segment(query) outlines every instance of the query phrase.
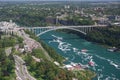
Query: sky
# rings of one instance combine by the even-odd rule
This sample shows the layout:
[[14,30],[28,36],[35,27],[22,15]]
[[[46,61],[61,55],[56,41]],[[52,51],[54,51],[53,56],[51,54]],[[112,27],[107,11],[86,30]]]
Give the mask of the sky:
[[0,0],[1,1],[120,1],[120,0]]

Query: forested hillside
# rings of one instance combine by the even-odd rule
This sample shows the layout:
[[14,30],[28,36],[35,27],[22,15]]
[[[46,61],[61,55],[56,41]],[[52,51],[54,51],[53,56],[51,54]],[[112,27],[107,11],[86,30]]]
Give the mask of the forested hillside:
[[110,27],[102,29],[96,29],[93,31],[87,34],[87,35],[86,39],[90,41],[99,43],[104,44],[106,44],[110,46],[114,46],[120,48],[120,27],[114,27],[116,26],[112,27],[108,28]]

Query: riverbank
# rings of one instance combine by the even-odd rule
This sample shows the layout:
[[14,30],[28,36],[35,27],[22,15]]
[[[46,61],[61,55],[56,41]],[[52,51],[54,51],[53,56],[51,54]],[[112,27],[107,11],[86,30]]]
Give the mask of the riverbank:
[[120,32],[120,27],[112,26],[113,27],[109,27],[102,29],[96,29],[93,31],[87,34],[85,39],[89,41],[98,43],[106,46],[107,45],[109,49],[110,47],[113,51],[114,53],[113,46],[115,50],[116,47],[116,50],[114,51],[120,51],[120,44],[119,46],[120,42],[120,34],[119,36]]
[[[103,80],[108,79],[108,78],[112,80],[114,79],[119,80],[120,78],[118,74],[120,70],[119,71],[120,65],[119,66],[120,58],[118,57],[120,57],[119,53],[115,52],[114,51],[114,55],[113,52],[111,52],[107,51],[107,49],[101,46],[94,43],[93,43],[81,38],[75,34],[70,34],[62,32],[54,31],[50,31],[52,32],[45,33],[45,34],[40,36],[41,38],[42,39],[43,39],[46,44],[52,47],[61,55],[68,59],[66,63],[65,61],[66,66],[68,63],[68,66],[71,62],[74,63],[80,64],[80,63],[84,65],[88,65],[89,63],[89,69],[95,72],[96,72],[96,77],[92,80],[96,80],[100,79]],[[95,63],[93,67],[91,62]],[[81,52],[84,51],[86,52]],[[112,75],[113,74],[115,75]]]
[[[81,33],[71,30],[56,30],[58,31],[67,33],[71,34],[75,34],[79,36],[81,38],[96,44],[100,45],[105,48],[107,48],[108,51],[115,52],[120,52],[120,48],[119,43],[120,45],[120,40],[119,36],[120,32],[118,31],[114,31],[117,30],[118,29],[119,31],[119,28],[116,28],[115,26],[115,30],[110,31],[112,30],[110,29],[114,28],[113,26],[112,28],[108,28],[102,29],[104,30],[100,29],[95,29],[95,30],[91,32],[86,35],[84,35]],[[106,31],[106,33],[103,32]],[[107,37],[102,37],[105,36]],[[116,33],[116,37],[115,35]],[[116,48],[113,48],[114,47]]]
[[[60,55],[52,48],[50,47],[42,41],[37,38],[34,34],[30,34],[30,37],[35,39],[36,40],[40,42],[43,47],[48,53],[51,57],[52,59],[53,57],[53,61],[52,62],[47,60],[48,59],[44,57],[46,56],[42,57],[44,56],[39,56],[44,54],[44,52],[39,51],[41,50],[34,51],[36,50],[33,50],[32,55],[33,55],[40,59],[42,58],[42,61],[38,63],[38,61],[37,63],[35,62],[32,60],[28,60],[27,55],[26,58],[26,62],[28,66],[29,64],[29,70],[32,74],[32,75],[38,79],[40,78],[45,79],[45,78],[41,76],[38,78],[38,76],[35,76],[36,74],[36,72],[38,68],[32,65],[32,64],[33,63],[35,63],[34,65],[38,66],[36,65],[39,64],[39,68],[41,66],[43,70],[41,71],[47,70],[47,73],[51,73],[48,75],[49,74],[44,74],[44,73],[42,74],[48,77],[50,77],[52,73],[54,76],[54,72],[51,72],[48,70],[51,69],[53,70],[51,71],[58,71],[58,73],[59,73],[59,76],[61,75],[64,73],[63,77],[64,75],[64,77],[63,80],[64,80],[65,77],[68,78],[68,79],[66,80],[73,80],[73,78],[77,79],[78,80],[82,79],[81,78],[85,80],[86,80],[90,79],[91,80],[91,78],[93,78],[94,75],[95,77],[95,73],[89,70],[87,74],[86,71],[86,70],[85,68],[82,72],[84,73],[80,73],[76,75],[72,72],[74,71],[70,71],[64,68],[61,68],[63,64],[63,61],[66,59],[64,58]],[[44,66],[44,63],[49,66],[49,69],[48,68],[44,69],[44,68],[48,66]],[[60,65],[56,65],[56,61],[58,63],[59,61]],[[48,80],[54,80],[54,78],[52,77]],[[76,70],[79,72],[81,72],[81,70]],[[86,74],[89,76],[84,76],[84,74]],[[62,73],[63,72],[62,74],[60,74],[61,72],[62,69]],[[32,63],[31,62],[28,61],[33,61],[33,62]],[[37,72],[38,75],[40,73],[38,72]],[[69,77],[70,78],[66,77],[69,76]],[[32,70],[35,69],[34,71]],[[60,77],[58,78],[61,79]],[[29,57],[30,59],[30,56]],[[51,64],[48,64],[49,63]],[[59,71],[58,70],[60,70],[60,71]],[[66,76],[65,75],[67,75],[67,76]]]

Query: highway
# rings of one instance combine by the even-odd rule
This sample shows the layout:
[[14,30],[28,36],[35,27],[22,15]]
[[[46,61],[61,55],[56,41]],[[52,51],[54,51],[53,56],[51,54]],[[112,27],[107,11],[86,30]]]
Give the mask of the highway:
[[22,60],[23,59],[16,55],[12,56],[14,57],[16,70],[15,69],[15,74],[16,72],[17,78],[15,79],[20,80],[37,80],[29,74],[27,70],[27,68],[24,61]]

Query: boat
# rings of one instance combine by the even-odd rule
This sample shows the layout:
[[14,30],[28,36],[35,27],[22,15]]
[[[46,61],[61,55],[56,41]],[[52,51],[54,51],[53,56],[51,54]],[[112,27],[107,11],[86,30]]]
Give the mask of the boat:
[[76,63],[71,62],[72,67],[73,66],[76,66],[78,64]]
[[111,52],[113,52],[117,51],[117,48],[115,47],[110,48],[106,49]]
[[89,50],[85,49],[82,49],[81,52],[87,52]]
[[92,61],[91,61],[88,63],[90,66],[94,66],[96,64]]
[[113,52],[115,51],[112,49],[107,49],[108,51]]
[[77,64],[80,66],[81,66],[81,68],[85,69],[89,68],[88,64],[84,65],[80,63]]

